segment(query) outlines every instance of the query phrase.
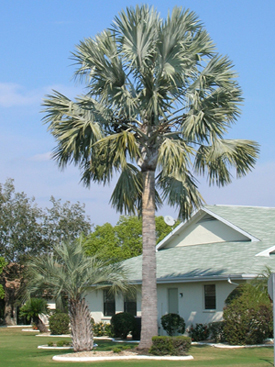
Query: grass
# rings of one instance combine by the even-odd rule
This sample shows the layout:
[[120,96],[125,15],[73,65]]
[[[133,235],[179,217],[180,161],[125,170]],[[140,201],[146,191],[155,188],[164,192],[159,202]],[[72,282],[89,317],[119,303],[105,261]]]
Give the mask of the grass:
[[[54,339],[47,337],[37,337],[32,333],[22,332],[21,329],[0,328],[0,365],[4,367],[53,367],[57,366],[62,367],[86,367],[91,364],[94,367],[144,367],[179,367],[186,366],[201,367],[205,366],[218,367],[224,366],[237,367],[268,367],[273,366],[273,348],[256,348],[228,350],[214,348],[206,346],[195,346],[191,348],[190,353],[194,357],[194,361],[175,362],[177,361],[128,361],[84,363],[56,362],[52,361],[53,355],[64,354],[64,351],[41,350],[36,348],[39,345],[46,344]],[[101,350],[110,350],[116,345],[113,342],[100,340],[96,342]],[[62,340],[62,338],[55,338],[54,341]]]

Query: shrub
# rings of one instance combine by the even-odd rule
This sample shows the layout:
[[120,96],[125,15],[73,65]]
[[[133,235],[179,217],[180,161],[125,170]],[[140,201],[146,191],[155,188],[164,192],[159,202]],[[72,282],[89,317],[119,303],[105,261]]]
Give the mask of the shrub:
[[172,337],[168,336],[155,336],[151,339],[153,344],[149,350],[149,354],[150,353],[154,355],[169,355],[182,356],[186,355],[190,348],[191,344],[191,340],[189,337],[181,336]]
[[256,287],[251,284],[247,283],[238,287],[231,293],[227,299],[227,306],[224,310],[224,319],[225,323],[224,328],[225,339],[231,344],[257,344],[262,343],[264,339],[272,335],[273,324],[272,309],[271,303],[266,290],[262,291],[260,287]]
[[113,353],[119,353],[123,350],[122,349],[118,347],[113,347],[115,348],[112,348]]
[[209,336],[209,329],[207,325],[205,324],[197,323],[195,326],[195,327],[191,324],[190,328],[188,332],[189,337],[191,337],[192,341],[199,341],[206,340]]
[[48,346],[51,347],[55,346],[54,345],[54,343],[52,342],[48,342]]
[[213,339],[214,339],[215,343],[217,343],[225,341],[224,328],[224,322],[222,321],[218,321],[220,322],[213,322],[208,325],[209,329],[210,338]]
[[92,316],[91,319],[91,324],[93,330],[94,328],[95,322]]
[[56,346],[59,347],[69,346],[72,344],[66,340],[59,340],[61,341],[57,341]]
[[40,318],[39,317],[40,314],[48,314],[48,309],[46,300],[42,298],[31,298],[21,307],[20,312],[20,317],[26,317],[27,321],[32,319],[36,327],[38,327],[39,321],[41,322]]
[[69,327],[70,319],[68,315],[64,313],[56,313],[49,317],[49,326],[52,335],[57,335],[68,334],[69,332]]
[[114,337],[114,333],[113,330],[112,325],[108,323],[109,324],[105,324],[105,327],[104,334],[109,337]]
[[105,336],[105,324],[101,321],[97,323],[94,323],[93,328],[94,337],[95,336],[100,337]]
[[122,312],[116,314],[112,316],[111,321],[112,329],[113,327],[114,336],[119,338],[126,339],[126,338],[129,333],[130,332],[134,330],[135,326],[135,317],[131,314],[126,312]]
[[127,350],[132,349],[132,346],[128,346],[130,345],[126,346],[117,346],[112,348],[113,353],[119,353],[124,350]]
[[224,332],[226,340],[229,344],[235,345],[242,344],[240,345],[249,344],[259,344],[263,342],[265,338],[269,337],[272,332],[272,326],[273,322],[271,305],[260,304],[254,307],[247,307],[247,301],[241,297],[235,300],[228,306],[224,309],[224,317],[225,323],[224,328]]
[[177,314],[173,313],[169,313],[167,314],[162,316],[161,319],[161,324],[163,328],[167,333],[170,336],[172,336],[176,334],[177,333],[183,334],[185,331],[185,323],[184,319]]

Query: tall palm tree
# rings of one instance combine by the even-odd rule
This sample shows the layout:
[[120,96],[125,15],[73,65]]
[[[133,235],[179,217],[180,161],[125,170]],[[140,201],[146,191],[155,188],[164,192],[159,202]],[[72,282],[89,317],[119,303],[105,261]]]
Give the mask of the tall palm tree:
[[157,335],[157,315],[155,233],[155,211],[164,200],[179,208],[179,217],[187,218],[194,209],[201,206],[203,199],[198,190],[194,174],[206,174],[210,184],[225,185],[231,182],[233,167],[238,177],[248,173],[254,166],[258,150],[257,143],[246,140],[224,140],[224,135],[240,114],[239,106],[242,101],[241,91],[230,61],[216,53],[212,40],[195,14],[177,7],[163,20],[155,10],[145,5],[123,11],[115,19],[112,27],[93,38],[89,38],[79,43],[73,55],[77,65],[76,77],[85,78],[88,93],[77,97],[74,102],[55,90],[44,102],[45,121],[56,141],[54,156],[62,169],[71,162],[78,165],[82,172],[82,182],[88,186],[93,182],[108,183],[116,172],[120,174],[111,199],[112,205],[121,212],[142,214],[143,220],[142,326],[140,349],[150,347],[152,335]]
[[95,257],[87,257],[83,249],[80,241],[70,242],[54,246],[52,255],[47,255],[36,258],[28,264],[28,279],[30,279],[27,290],[31,293],[41,289],[48,291],[56,298],[62,293],[68,296],[68,305],[71,324],[71,332],[74,351],[90,351],[93,347],[93,340],[90,311],[85,300],[85,294],[89,288],[89,291],[110,286],[114,291],[127,289],[123,271],[119,264],[110,265],[106,265]]

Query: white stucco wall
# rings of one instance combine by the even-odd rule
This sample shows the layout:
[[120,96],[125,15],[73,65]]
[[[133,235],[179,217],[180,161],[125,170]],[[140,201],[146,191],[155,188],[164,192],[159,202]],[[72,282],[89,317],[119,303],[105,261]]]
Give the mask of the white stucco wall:
[[204,221],[201,221],[197,223],[192,223],[188,226],[183,231],[176,234],[170,239],[165,248],[179,247],[184,246],[189,246],[201,244],[214,243],[221,242],[242,241],[249,240],[245,236],[219,221],[215,220],[208,220]]
[[[89,308],[91,312],[91,316],[94,318],[95,322],[103,321],[104,322],[109,323],[111,319],[112,318],[108,316],[104,316],[103,311],[104,306],[103,303],[103,291],[101,290],[96,290],[89,292],[86,297],[86,300],[88,304]],[[125,311],[124,310],[124,298],[122,294],[116,294],[115,299],[116,313]],[[136,295],[137,303],[137,316],[141,316],[141,297],[140,286],[139,288],[138,286]]]
[[101,321],[102,321],[103,315],[103,291],[101,290],[91,290],[86,296],[86,301],[88,305],[91,312],[91,316],[93,317],[95,322],[97,323]]
[[[158,304],[158,317],[159,335],[165,335],[165,331],[162,329],[160,320],[162,315],[168,313],[168,288],[178,288],[178,305],[179,315],[184,318],[187,329],[192,324],[200,323],[207,324],[214,321],[220,321],[223,315],[224,301],[236,286],[225,281],[215,281],[211,282],[174,283],[166,284],[158,284],[157,288]],[[86,297],[92,316],[96,322],[102,321],[109,323],[112,317],[105,317],[103,314],[103,294],[102,290],[90,292]],[[204,284],[216,284],[216,310],[204,310]],[[116,312],[122,312],[124,304],[123,303],[123,295],[116,295]],[[141,288],[137,286],[137,316],[141,316]],[[182,298],[180,295],[182,292]]]
[[[217,282],[205,282],[183,283],[175,283],[158,285],[158,317],[159,331],[160,335],[165,335],[165,331],[162,329],[160,320],[162,315],[168,313],[168,288],[178,288],[178,303],[179,315],[184,318],[187,328],[191,326],[189,325],[198,323],[207,324],[214,321],[218,321],[222,320],[224,304],[224,301],[236,286],[228,283],[227,281],[219,281]],[[216,310],[204,310],[204,284],[216,284]],[[182,292],[182,298],[180,295]]]

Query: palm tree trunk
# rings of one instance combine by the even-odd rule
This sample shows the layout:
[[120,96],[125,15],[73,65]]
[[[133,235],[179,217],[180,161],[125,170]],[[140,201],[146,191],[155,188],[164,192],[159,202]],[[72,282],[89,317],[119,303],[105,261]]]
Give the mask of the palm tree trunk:
[[91,319],[90,312],[88,306],[85,301],[85,299],[77,300],[73,300],[71,299],[69,303],[69,310],[71,325],[72,342],[74,351],[76,352],[83,351],[90,351],[93,347],[93,336],[91,324]]
[[143,174],[143,184],[142,207],[142,225],[143,247],[142,274],[142,299],[141,312],[142,316],[141,339],[138,349],[148,349],[152,344],[152,337],[158,335],[157,318],[157,299],[156,276],[156,251],[155,210],[155,171],[145,171]]
[[47,327],[42,320],[38,317],[38,319],[36,325],[38,329],[41,333],[45,333],[49,331]]

